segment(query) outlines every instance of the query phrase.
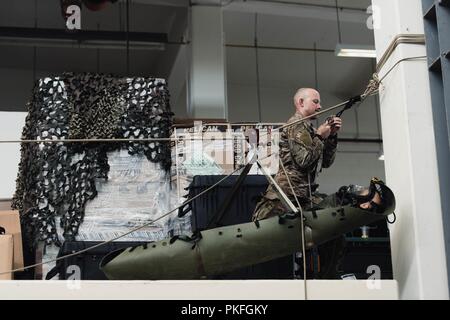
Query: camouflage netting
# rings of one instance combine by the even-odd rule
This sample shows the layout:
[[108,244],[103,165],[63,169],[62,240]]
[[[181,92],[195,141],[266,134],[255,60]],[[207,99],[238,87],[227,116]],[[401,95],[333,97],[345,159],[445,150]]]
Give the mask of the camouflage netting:
[[[170,112],[168,91],[165,80],[152,78],[118,78],[106,75],[65,73],[60,76],[42,79],[36,83],[31,102],[27,104],[28,114],[21,139],[41,140],[109,138],[170,138],[173,113]],[[57,215],[61,217],[60,223],[65,240],[74,240],[84,216],[85,204],[97,195],[95,179],[107,179],[109,169],[107,152],[126,148],[130,154],[144,154],[149,161],[160,163],[162,168],[167,172],[171,165],[170,142],[146,142],[34,143],[22,143],[18,177],[16,183],[16,192],[13,199],[13,208],[20,211],[23,230],[27,238],[36,241],[59,244],[55,219]]]

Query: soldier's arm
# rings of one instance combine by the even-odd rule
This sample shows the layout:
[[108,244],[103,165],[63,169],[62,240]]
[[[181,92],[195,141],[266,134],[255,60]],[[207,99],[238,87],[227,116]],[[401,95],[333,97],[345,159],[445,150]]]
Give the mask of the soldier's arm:
[[325,168],[329,168],[333,163],[334,162],[336,153],[338,140],[337,139],[337,135],[333,135],[335,136],[331,136],[324,141],[323,156],[322,167]]
[[295,162],[299,167],[303,169],[307,169],[313,165],[317,161],[320,156],[322,152],[324,147],[324,143],[317,137],[312,138],[307,129],[303,126],[299,126],[294,130],[289,138],[289,145],[292,157]]

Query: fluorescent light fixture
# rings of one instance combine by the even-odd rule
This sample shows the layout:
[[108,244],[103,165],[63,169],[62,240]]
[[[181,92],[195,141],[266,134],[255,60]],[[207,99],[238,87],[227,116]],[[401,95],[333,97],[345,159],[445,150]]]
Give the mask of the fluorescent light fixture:
[[338,43],[336,46],[335,52],[336,56],[345,57],[351,57],[372,58],[376,58],[376,51],[374,47],[373,46],[355,45],[350,45]]
[[[107,49],[126,49],[126,42],[117,40],[85,40],[81,41],[66,39],[26,39],[24,38],[20,39],[4,38],[0,36],[0,45],[15,46],[27,46],[50,47],[73,48]],[[166,49],[164,43],[157,43],[133,41],[129,41],[129,48],[132,50],[155,50],[162,51]]]
[[129,44],[128,48],[135,50],[165,50],[165,43],[167,43],[167,34],[161,33],[135,32],[109,31],[81,30],[74,32],[69,32],[64,29],[28,28],[14,27],[4,27],[0,26],[0,44],[12,46],[31,46],[54,47],[108,49],[127,49],[127,39]]

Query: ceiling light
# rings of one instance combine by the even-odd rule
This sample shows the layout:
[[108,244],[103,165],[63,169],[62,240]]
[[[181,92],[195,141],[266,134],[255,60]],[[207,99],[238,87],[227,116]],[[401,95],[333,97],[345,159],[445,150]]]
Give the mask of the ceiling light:
[[24,28],[18,27],[4,27],[0,26],[0,44],[3,45],[55,47],[82,48],[115,49],[127,49],[127,39],[129,49],[138,50],[164,50],[167,42],[167,34],[159,33],[131,32],[128,33],[119,31],[105,31],[83,30],[75,32],[69,32],[65,30],[59,29]]
[[[0,45],[15,46],[26,46],[49,47],[72,48],[106,49],[121,49],[125,50],[127,46],[124,41],[104,40],[85,40],[81,41],[64,39],[28,39],[24,38],[20,39],[4,38],[0,36]],[[132,50],[155,50],[162,51],[166,49],[164,43],[153,43],[147,42],[129,41],[129,48]]]
[[343,44],[342,36],[341,32],[340,19],[339,13],[338,0],[335,0],[336,6],[336,16],[337,24],[338,38],[338,42],[335,49],[335,55],[341,57],[351,57],[372,58],[376,58],[376,52],[374,46],[360,45],[355,45]]
[[373,46],[355,45],[350,45],[338,43],[336,46],[335,52],[336,56],[345,57],[351,57],[372,58],[376,58],[376,51],[374,47]]

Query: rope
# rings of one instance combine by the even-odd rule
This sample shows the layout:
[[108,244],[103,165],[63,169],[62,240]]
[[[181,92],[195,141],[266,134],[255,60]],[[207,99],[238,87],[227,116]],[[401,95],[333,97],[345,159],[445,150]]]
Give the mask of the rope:
[[[105,241],[98,244],[82,250],[66,255],[53,259],[21,268],[14,269],[0,273],[0,275],[12,273],[22,271],[42,265],[51,263],[81,254],[95,248],[97,248],[117,240],[150,225],[155,222],[167,216],[182,207],[191,202],[197,198],[213,189],[232,175],[242,169],[242,168],[237,169],[231,173],[220,180],[212,186],[200,193],[196,196],[186,202],[155,219],[147,223],[133,229],[114,238]],[[345,104],[346,102],[332,107],[328,109],[321,112],[322,113],[335,109]],[[271,153],[260,159],[261,160],[267,159],[275,153]],[[305,121],[311,117],[304,117],[301,121]],[[94,139],[97,140],[115,140],[113,139]],[[287,124],[281,127],[287,127],[291,124]],[[296,120],[296,123],[301,122]],[[79,140],[85,140],[83,139],[76,139]],[[42,140],[39,142],[43,142]],[[303,226],[303,219],[302,224]]]
[[307,300],[307,287],[306,260],[306,255],[305,236],[304,217],[302,208],[299,201],[291,182],[290,178],[285,169],[284,165],[282,161],[280,161],[281,166],[284,173],[287,179],[290,188],[297,204],[297,206],[300,212],[301,222],[301,226],[302,234],[301,238],[302,242],[302,252],[303,268],[304,290],[305,300]]
[[370,79],[369,83],[366,88],[366,89],[362,95],[361,94],[361,98],[363,101],[367,97],[371,95],[378,90],[381,84],[381,81],[377,73],[375,73],[372,75],[372,79]]
[[[187,139],[183,138],[116,138],[112,139],[92,138],[86,139],[53,139],[49,140],[35,139],[4,140],[0,140],[0,144],[3,143],[100,143],[109,142],[113,143],[124,142],[162,142],[183,141]],[[275,129],[281,130],[309,119],[313,117],[316,117],[339,108],[345,106],[351,100],[347,100],[347,101],[337,104],[324,110],[290,123],[282,125]],[[368,94],[366,90],[364,99],[369,96],[377,94],[378,90],[373,89]],[[188,140],[207,140],[200,137],[198,138],[191,138]],[[219,140],[236,140],[236,138],[222,138]],[[266,133],[260,137],[268,136],[268,133]],[[241,125],[239,124],[233,124],[233,123],[229,125]],[[209,125],[207,122],[205,125]],[[210,124],[214,126],[214,123]]]
[[[141,226],[135,228],[123,234],[90,247],[82,250],[50,260],[16,269],[11,270],[9,271],[1,272],[0,275],[22,271],[42,265],[51,263],[74,256],[81,254],[95,248],[97,248],[117,240],[150,225],[155,222],[165,217],[204,194],[211,190],[242,168],[239,168],[229,174],[212,186],[186,202],[155,219]],[[135,141],[144,140],[151,140],[150,139],[71,139],[61,140],[58,142],[107,142],[127,141],[131,140]],[[20,140],[18,141],[8,141],[11,142],[54,142],[58,140]],[[346,104],[347,102],[339,104],[318,113],[321,114],[333,110]],[[271,153],[260,159],[261,160],[271,157],[274,153]],[[307,117],[295,122],[296,123],[307,120],[313,116]],[[177,140],[170,138],[160,138],[164,141]],[[287,127],[293,124],[286,124],[280,127],[283,128]],[[5,141],[0,141],[1,142],[5,143]],[[265,133],[266,136],[269,133]]]
[[[117,237],[105,241],[98,244],[74,253],[50,260],[16,269],[11,270],[0,273],[0,275],[23,271],[32,268],[64,259],[81,254],[95,248],[97,248],[112,242],[150,225],[155,222],[165,217],[204,194],[210,191],[238,171],[242,169],[242,168],[237,169],[217,182],[217,183],[200,193],[196,196],[179,206],[175,208],[155,219],[141,226],[135,228]],[[373,85],[372,85],[370,80],[366,92],[365,98],[379,93],[379,86],[384,78],[386,78],[389,73],[392,72],[397,65],[404,61],[416,59],[425,57],[413,57],[409,58],[406,58],[399,61],[383,76],[379,82],[375,81]],[[314,117],[333,110],[346,105],[350,100],[344,102],[331,107],[315,114],[281,126],[278,129],[286,128]],[[111,141],[124,140],[128,141],[130,139],[71,139],[74,140],[81,140],[81,142],[96,140],[102,140],[102,142]],[[9,141],[12,142],[52,142],[56,140],[19,140],[17,141]],[[272,153],[258,160],[263,160],[270,157],[274,154]],[[173,139],[171,138],[159,138],[165,141]],[[61,140],[60,142],[68,142],[69,139],[65,140]],[[137,141],[146,139],[134,139]],[[5,141],[0,141],[0,143],[5,143]],[[377,87],[375,83],[379,85]],[[266,136],[269,133],[265,133]]]
[[[151,221],[141,226],[135,228],[123,234],[90,247],[79,251],[50,260],[16,269],[11,270],[9,271],[1,272],[0,275],[23,271],[32,268],[64,259],[81,254],[89,250],[100,247],[126,236],[147,226],[163,218],[194,200],[217,186],[222,182],[238,171],[243,168],[239,168],[234,171],[222,179],[212,186],[186,202],[170,211]],[[142,141],[155,140],[148,137],[148,139],[76,139],[54,140],[34,140],[0,141],[0,143],[25,142],[23,143],[42,142],[107,142],[130,141],[130,140],[137,141]],[[340,107],[348,102],[340,103],[317,114],[322,114]],[[160,138],[157,140],[167,141],[178,140],[171,138]],[[294,123],[305,121],[313,116],[302,118]],[[294,124],[285,124],[279,128],[285,128]],[[263,160],[273,155],[272,153],[260,159]],[[269,133],[265,133],[266,136]]]
[[[0,143],[86,143],[98,143],[109,142],[113,143],[126,142],[162,142],[183,141],[187,139],[183,138],[135,138],[137,139],[129,138],[115,138],[111,139],[91,138],[85,139],[61,139],[43,140],[35,139],[13,140],[0,140]],[[220,140],[246,140],[243,138],[220,138]],[[189,141],[202,140],[207,140],[200,137],[198,138],[189,138]]]
[[81,254],[90,250],[96,248],[100,247],[112,242],[128,235],[150,225],[159,220],[160,220],[175,211],[196,199],[197,198],[213,189],[232,175],[243,168],[239,168],[234,171],[220,180],[212,186],[185,202],[179,206],[167,212],[155,219],[149,222],[137,227],[130,230],[114,238],[105,241],[82,250],[66,255],[50,260],[16,269],[10,270],[11,271],[0,272],[0,275],[12,273],[26,270],[32,268],[64,259]]
[[[306,120],[309,120],[310,118],[317,117],[323,114],[342,107],[346,105],[352,100],[350,99],[346,101],[335,105],[324,110],[311,115],[281,126],[276,129],[283,129],[297,124]],[[379,90],[378,89],[365,96],[364,99],[368,97],[373,95],[378,94]],[[363,99],[361,99],[362,103]]]
[[[376,67],[376,71],[369,82],[365,91],[361,96],[362,103],[367,97],[377,93],[380,86],[385,77],[400,63],[406,61],[426,58],[426,56],[413,57],[401,59],[380,79],[379,77],[379,73],[393,53],[398,45],[403,43],[414,44],[425,44],[425,36],[422,34],[398,34],[393,40],[381,58]],[[177,141],[176,139],[170,138],[159,138],[137,139],[122,139],[119,138],[115,139],[72,139],[38,140],[0,140],[0,143],[39,143],[43,142],[48,143],[58,143],[87,142],[126,142],[131,141],[135,142],[142,141]],[[296,124],[302,120],[306,120],[314,116],[318,116],[326,112],[331,111],[347,104],[350,100],[347,101],[311,116],[289,124],[285,124],[277,129],[282,129]]]

